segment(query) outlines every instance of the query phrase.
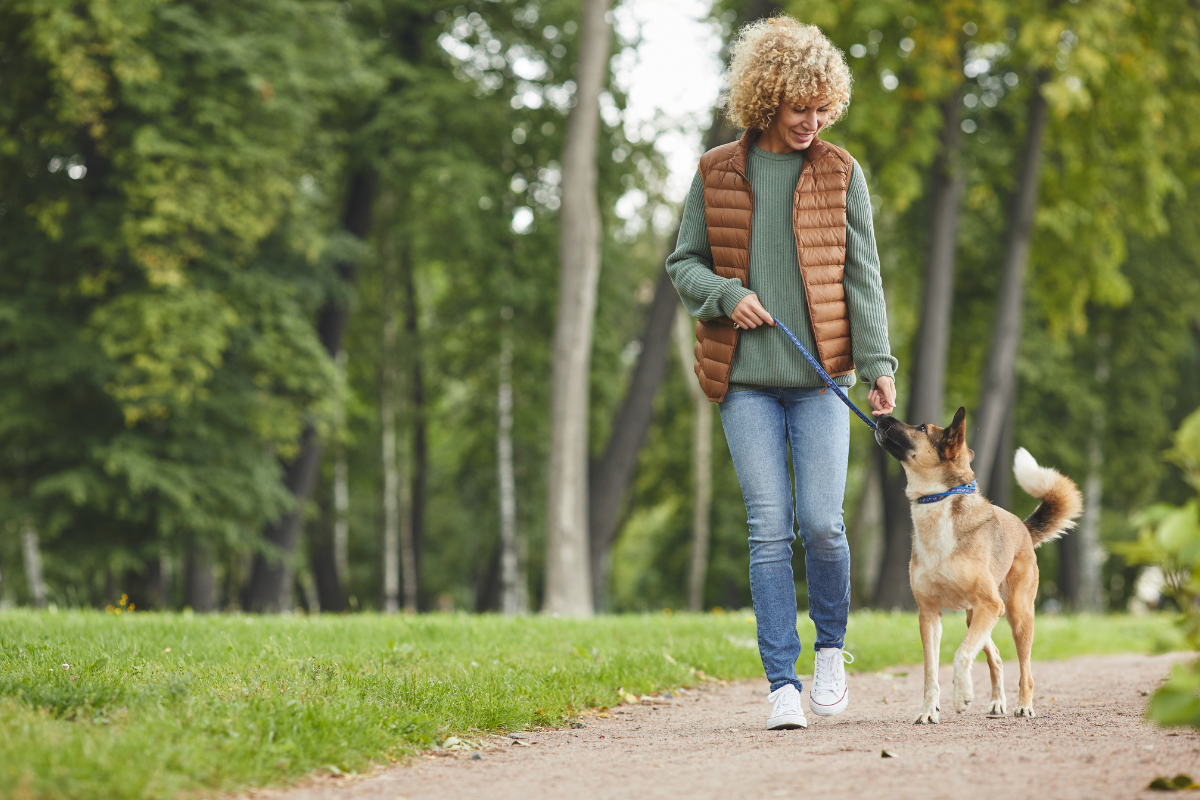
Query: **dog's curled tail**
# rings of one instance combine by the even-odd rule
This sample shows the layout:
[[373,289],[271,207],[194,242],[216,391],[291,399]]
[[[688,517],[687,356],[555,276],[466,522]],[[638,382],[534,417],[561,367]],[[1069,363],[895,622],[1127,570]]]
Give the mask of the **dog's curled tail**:
[[1016,479],[1021,488],[1042,502],[1032,514],[1024,520],[1035,547],[1046,541],[1056,539],[1074,527],[1074,520],[1081,514],[1083,505],[1082,495],[1073,481],[1052,468],[1040,466],[1025,448],[1018,448],[1014,457],[1014,471]]

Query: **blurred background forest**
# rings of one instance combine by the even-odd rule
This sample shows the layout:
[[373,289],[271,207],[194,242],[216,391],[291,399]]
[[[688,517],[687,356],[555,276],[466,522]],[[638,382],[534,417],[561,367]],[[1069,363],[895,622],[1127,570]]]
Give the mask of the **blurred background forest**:
[[[712,109],[690,123],[631,117],[623,69],[640,58],[639,12],[655,0],[461,0],[123,0],[9,0],[0,6],[0,603],[205,610],[581,610],[545,601],[555,537],[572,535],[597,612],[748,606],[745,508],[714,410],[695,394],[689,328],[662,267],[674,239],[680,153],[685,187],[700,150],[735,137]],[[782,11],[820,26],[846,54],[856,82],[847,116],[823,135],[861,163],[872,191],[903,419],[943,423],[963,404],[987,495],[1022,515],[1034,505],[1008,479],[1014,445],[1072,476],[1085,491],[1087,510],[1078,532],[1040,550],[1042,605],[1094,610],[1127,608],[1140,572],[1106,547],[1137,536],[1136,513],[1155,502],[1182,503],[1193,491],[1163,455],[1181,421],[1200,404],[1200,15],[1194,0],[780,0],[678,1],[720,49],[742,21]],[[575,191],[594,198],[601,231],[587,398],[578,402],[588,462],[584,527],[569,533],[547,523],[560,468],[551,465],[561,270],[576,268],[559,226]],[[899,473],[855,421],[846,507],[857,606],[907,607],[908,510]],[[595,153],[596,179],[565,164],[571,142]],[[598,63],[598,95],[581,74]],[[600,111],[591,130],[579,107]]]

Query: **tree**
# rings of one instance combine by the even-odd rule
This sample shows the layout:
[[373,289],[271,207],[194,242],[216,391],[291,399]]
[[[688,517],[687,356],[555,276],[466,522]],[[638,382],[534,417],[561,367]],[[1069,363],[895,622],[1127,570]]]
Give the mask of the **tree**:
[[611,32],[607,20],[608,0],[583,0],[580,55],[578,65],[576,103],[569,118],[563,157],[563,194],[560,218],[560,255],[561,271],[553,363],[547,530],[546,612],[586,616],[592,613],[593,605],[587,524],[588,408],[593,319],[599,270],[601,223],[596,193],[596,143],[600,120],[598,99],[605,80]]

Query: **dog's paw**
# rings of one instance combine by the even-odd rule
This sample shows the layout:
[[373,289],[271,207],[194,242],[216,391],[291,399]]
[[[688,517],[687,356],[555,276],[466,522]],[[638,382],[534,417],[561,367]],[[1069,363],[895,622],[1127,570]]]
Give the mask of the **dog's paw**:
[[1032,706],[1018,706],[1014,712],[1014,716],[1019,718],[1023,717],[1028,718],[1032,718],[1036,716],[1035,712]]
[[921,725],[926,724],[939,724],[939,712],[935,709],[934,711],[921,713],[915,720],[915,724]]
[[954,702],[954,706],[957,713],[964,713],[972,703],[972,698],[966,697],[956,694]]
[[1002,700],[993,700],[990,705],[988,713],[990,715],[1004,715],[1006,712],[1006,706],[1005,701],[1001,699]]

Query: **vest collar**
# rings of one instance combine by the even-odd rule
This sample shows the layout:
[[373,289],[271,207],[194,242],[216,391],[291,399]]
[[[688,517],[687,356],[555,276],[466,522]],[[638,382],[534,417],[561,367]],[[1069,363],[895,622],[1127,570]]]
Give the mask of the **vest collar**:
[[963,495],[975,493],[977,489],[977,482],[973,480],[970,483],[954,487],[944,492],[936,494],[917,497],[916,502],[920,504],[927,504],[939,502],[944,499],[953,495]]
[[[761,134],[761,130],[747,129],[743,133],[738,142],[737,148],[731,160],[733,168],[743,178],[748,180],[747,173],[748,156],[752,146]],[[804,151],[806,166],[823,158],[831,152],[831,148],[819,138],[819,133]]]

